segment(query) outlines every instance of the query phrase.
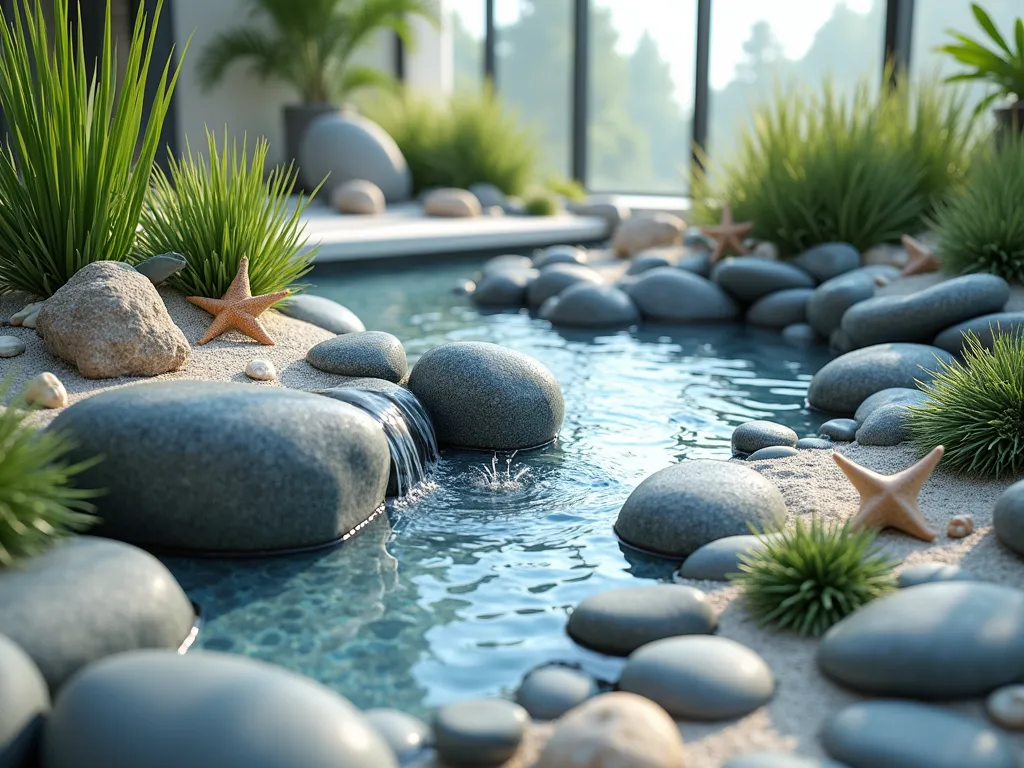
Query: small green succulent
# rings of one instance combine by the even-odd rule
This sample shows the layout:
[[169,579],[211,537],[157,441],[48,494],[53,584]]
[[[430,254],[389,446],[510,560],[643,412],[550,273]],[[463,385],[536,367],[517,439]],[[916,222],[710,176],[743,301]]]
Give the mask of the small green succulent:
[[891,570],[895,564],[873,547],[878,532],[869,528],[851,531],[848,524],[827,526],[814,516],[809,527],[799,518],[793,527],[761,538],[765,545],[763,549],[741,556],[740,572],[728,576],[741,589],[751,613],[762,625],[797,631],[802,635],[820,636],[830,627],[865,604],[894,589],[896,582]]
[[537,193],[527,198],[525,202],[525,212],[531,216],[551,216],[556,214],[559,208],[557,200],[551,194],[545,193]]
[[909,426],[913,442],[923,455],[940,444],[945,447],[942,465],[947,470],[990,478],[1010,478],[1024,475],[1024,337],[1019,332],[1001,333],[997,329],[993,336],[992,349],[988,349],[975,334],[969,333],[964,336],[963,361],[941,362],[932,382],[919,385],[928,397],[922,404],[909,407]]
[[[59,538],[84,529],[96,522],[97,518],[92,515],[93,507],[87,500],[97,495],[95,491],[74,488],[70,482],[74,476],[96,463],[97,459],[73,464],[62,461],[71,446],[61,434],[49,430],[38,431],[23,424],[27,411],[19,397],[6,407],[0,406],[0,568],[9,566],[24,558],[38,554]],[[10,379],[0,383],[0,401],[10,390]]]

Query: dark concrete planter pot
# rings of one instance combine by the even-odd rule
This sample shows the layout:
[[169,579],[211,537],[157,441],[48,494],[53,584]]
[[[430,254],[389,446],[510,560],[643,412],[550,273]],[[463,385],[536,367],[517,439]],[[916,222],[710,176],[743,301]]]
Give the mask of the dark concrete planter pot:
[[341,111],[337,105],[326,103],[303,103],[284,106],[285,148],[286,152],[285,163],[294,161],[297,166],[302,138],[310,125],[317,117]]
[[997,141],[1001,141],[1004,137],[1024,133],[1024,100],[1019,100],[1007,107],[999,108],[992,110],[996,120],[996,134]]

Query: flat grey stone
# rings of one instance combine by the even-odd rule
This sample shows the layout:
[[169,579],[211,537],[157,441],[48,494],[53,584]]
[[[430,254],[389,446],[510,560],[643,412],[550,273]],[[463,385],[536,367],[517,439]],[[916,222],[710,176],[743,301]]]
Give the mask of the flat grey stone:
[[367,331],[340,335],[317,344],[307,352],[306,361],[315,368],[325,372],[347,376],[382,379],[398,383],[405,377],[408,371],[406,352],[400,340],[388,333],[377,331]]
[[499,699],[475,699],[458,702],[441,707],[435,713],[433,724],[436,751],[442,759],[454,766],[498,766],[510,759],[517,750],[524,736],[529,720],[526,710],[514,703]]
[[526,295],[528,287],[538,277],[539,273],[536,269],[510,269],[497,270],[483,276],[477,283],[472,295],[473,302],[479,306],[492,307],[521,307],[526,305]]
[[398,768],[395,756],[354,705],[321,684],[277,666],[236,655],[202,651],[180,656],[174,652],[139,651],[123,654],[94,664],[68,684],[56,702],[44,735],[43,762],[48,768],[113,768],[117,766],[144,766],[148,768],[225,768],[229,766],[267,768]]
[[589,256],[585,249],[575,246],[560,244],[562,245],[553,245],[537,252],[532,259],[533,266],[539,270],[557,264],[576,264],[581,265],[585,264]]
[[677,260],[675,267],[692,273],[705,278],[709,278],[711,271],[711,253],[707,250],[699,250],[697,251],[687,250],[680,259]]
[[856,439],[861,445],[872,446],[894,446],[905,442],[911,438],[909,423],[909,413],[906,405],[893,403],[874,409],[859,428],[856,434]]
[[723,768],[846,768],[848,767],[830,760],[824,760],[783,752],[757,752],[735,757],[726,762]]
[[670,262],[665,256],[657,253],[646,252],[642,252],[635,255],[630,261],[626,273],[628,275],[638,275],[655,268],[672,266]]
[[783,340],[792,345],[798,347],[806,347],[815,345],[823,341],[808,323],[796,323],[782,328],[782,336]]
[[535,267],[533,260],[529,257],[517,254],[502,254],[489,259],[482,265],[479,276],[483,277],[506,271],[513,271],[517,272],[533,270]]
[[340,304],[324,297],[307,294],[300,294],[290,297],[276,308],[284,314],[303,321],[337,334],[366,331],[365,326],[355,314]]
[[607,328],[631,326],[640,322],[640,313],[630,296],[619,288],[612,286],[580,283],[571,286],[559,294],[548,299],[541,307],[538,314],[541,318],[549,321],[554,325]]
[[987,274],[973,274],[954,278],[918,292],[902,295],[890,295],[871,298],[852,307],[843,315],[841,326],[858,348],[888,342],[907,342],[930,343],[941,331],[964,321],[1001,310],[1009,298],[1010,290],[1008,283],[998,276]]
[[794,446],[797,441],[797,435],[793,430],[780,424],[765,420],[753,420],[740,425],[734,429],[731,440],[732,450],[737,453],[752,453],[766,447],[777,446]]
[[877,289],[876,277],[893,278],[900,274],[896,267],[880,266],[870,266],[851,271],[827,280],[817,287],[808,301],[806,308],[808,322],[821,337],[828,338],[840,328],[843,315],[852,306],[873,297]]
[[99,455],[106,458],[78,477],[82,487],[107,489],[96,501],[101,523],[94,529],[96,533],[151,548],[203,552],[249,552],[313,546],[334,542],[373,515],[384,499],[392,458],[382,428],[372,417],[351,405],[309,393],[232,383],[172,381],[133,385],[96,394],[65,409],[48,428],[66,432],[76,446],[69,456],[76,461]]
[[51,706],[49,691],[41,672],[31,658],[15,642],[0,634],[0,730],[0,764],[6,768],[19,768],[32,765],[29,761],[35,754],[36,747]]
[[429,726],[417,718],[398,710],[385,708],[368,709],[363,713],[366,721],[400,760],[416,754],[431,743],[431,730]]
[[644,317],[654,320],[683,323],[689,322],[729,321],[738,318],[739,309],[733,300],[719,287],[710,281],[684,269],[661,267],[643,273],[636,282],[626,288]]
[[415,365],[409,379],[408,387],[420,400],[432,419],[438,442],[452,446],[490,450],[514,450],[535,447],[550,442],[557,434],[564,416],[564,404],[560,387],[549,369],[533,358],[519,352],[493,344],[481,342],[454,342],[440,345],[426,352]]
[[813,247],[791,259],[790,263],[808,272],[820,283],[853,271],[861,266],[861,255],[857,248],[848,243],[840,242],[828,242]]
[[745,317],[747,323],[761,327],[781,329],[791,325],[802,323],[806,320],[806,304],[813,292],[812,288],[793,288],[773,292],[759,299],[748,309]]
[[800,450],[830,450],[834,447],[831,441],[832,440],[812,437],[799,439],[795,447]]
[[747,534],[724,537],[704,545],[688,556],[677,572],[676,577],[685,579],[726,581],[729,574],[738,573],[741,555],[749,555],[764,549],[765,544],[758,536]]
[[815,288],[815,279],[804,270],[785,262],[751,256],[744,257],[727,259],[718,263],[712,270],[711,279],[728,293],[743,303],[751,304],[771,293],[787,289],[800,288]]
[[830,755],[854,768],[1015,768],[1017,763],[1012,746],[996,727],[962,717],[944,710],[918,703],[898,701],[868,701],[850,705],[831,717],[826,723],[821,734],[822,745]]
[[892,343],[871,346],[849,352],[829,362],[814,375],[808,390],[808,400],[811,406],[822,411],[851,417],[866,399],[877,392],[891,388],[917,388],[917,381],[929,383],[938,367],[937,359],[949,363],[953,359],[949,353],[934,347],[916,344]]
[[539,668],[532,671],[526,676],[516,692],[516,702],[525,709],[534,720],[547,721],[558,719],[567,712],[597,694],[598,688],[596,681],[584,672],[568,667],[554,665]]
[[483,182],[478,182],[468,186],[468,191],[476,197],[483,208],[498,207],[503,207],[506,202],[506,196],[504,192],[494,184]]
[[823,637],[818,647],[818,663],[823,672],[840,684],[866,695],[926,699],[951,699],[984,696],[999,687],[1019,680],[1024,673],[1024,591],[985,582],[945,581],[906,588],[870,603],[833,626]]
[[1024,480],[1012,485],[1003,492],[997,500],[993,512],[993,525],[996,536],[1001,543],[1019,555],[1024,556]]
[[894,405],[919,405],[927,399],[925,393],[916,388],[894,387],[879,391],[866,398],[857,409],[854,416],[854,421],[859,425],[863,425],[871,415],[882,408]]
[[703,592],[690,586],[675,584],[656,584],[614,589],[596,593],[583,600],[569,616],[567,630],[570,636],[582,645],[605,654],[624,656],[653,641],[680,635],[712,633],[717,625],[717,617]]
[[1006,334],[1019,333],[1024,329],[1024,312],[1019,311],[988,314],[965,321],[944,330],[935,337],[933,345],[958,355],[964,347],[964,335],[968,332],[973,332],[985,348],[991,350],[993,346],[993,337],[997,332]]
[[570,286],[583,282],[594,284],[601,284],[603,280],[598,272],[582,264],[568,263],[553,263],[541,269],[539,274],[529,285],[527,289],[527,302],[530,307],[538,308],[548,299],[559,294]]
[[900,573],[897,580],[897,587],[904,588],[928,583],[952,581],[978,581],[977,576],[971,572],[956,565],[938,562],[924,562],[909,566]]
[[89,536],[79,536],[64,541],[15,568],[0,569],[0,630],[32,658],[54,694],[77,671],[107,656],[137,649],[152,648],[178,649],[192,630],[195,620],[192,604],[166,567],[152,555],[127,544]]
[[154,286],[159,286],[172,276],[180,272],[188,266],[187,260],[181,253],[169,252],[150,257],[144,261],[134,265],[135,269],[149,279]]
[[[829,438],[834,441],[843,442],[850,442],[854,441],[858,424],[855,419],[843,418],[832,419],[823,423],[819,429],[819,434]],[[876,397],[875,394],[870,397]]]
[[767,703],[773,697],[775,682],[771,670],[756,652],[732,640],[723,637],[693,635],[659,640],[645,645],[630,656],[620,678],[619,689],[646,697],[657,703],[676,719],[711,721],[736,719],[744,716]]
[[757,461],[791,457],[796,455],[800,452],[794,446],[773,446],[764,448],[748,455],[746,461]]
[[786,506],[779,489],[755,470],[739,462],[706,460],[685,460],[681,463],[665,468],[648,477],[630,494],[619,513],[615,526],[616,533],[628,544],[673,558],[682,559],[709,542],[729,536],[749,534],[751,524],[760,531],[779,528],[785,522]]

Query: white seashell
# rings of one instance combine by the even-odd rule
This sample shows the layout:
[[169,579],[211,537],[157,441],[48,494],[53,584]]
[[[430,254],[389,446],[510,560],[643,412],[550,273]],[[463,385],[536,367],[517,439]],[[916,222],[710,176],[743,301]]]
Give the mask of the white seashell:
[[998,725],[1008,730],[1024,730],[1024,684],[1015,684],[998,689],[988,696],[986,703],[986,708],[989,718]]
[[251,379],[262,381],[270,381],[277,379],[277,373],[275,367],[272,362],[264,359],[254,359],[246,366],[245,373]]
[[9,321],[11,326],[22,326],[31,328],[35,328],[35,320],[40,310],[45,302],[35,302],[27,305],[21,310],[10,317]]
[[0,358],[11,358],[26,352],[26,344],[19,338],[15,336],[0,336]]
[[38,405],[44,408],[60,408],[68,405],[68,396],[65,388],[61,381],[52,373],[44,372],[31,379],[24,392],[25,401],[29,405]]
[[950,538],[963,538],[974,532],[974,519],[972,515],[965,514],[963,515],[957,515],[951,518],[947,527],[947,533]]

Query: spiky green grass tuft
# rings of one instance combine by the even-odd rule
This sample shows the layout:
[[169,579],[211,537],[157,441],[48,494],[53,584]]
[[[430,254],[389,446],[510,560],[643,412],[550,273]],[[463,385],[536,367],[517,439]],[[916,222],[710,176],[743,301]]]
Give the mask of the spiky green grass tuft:
[[[130,39],[120,85],[108,2],[105,18],[103,47],[97,62],[85,59],[81,18],[73,25],[68,0],[14,0],[13,12],[0,11],[0,101],[9,125],[9,137],[0,150],[0,294],[18,290],[47,298],[86,264],[99,260],[129,260],[164,121],[179,69],[167,62],[158,77],[151,77],[158,18],[162,3],[158,0],[152,26],[140,12]],[[52,30],[45,21],[44,5],[52,2]],[[101,15],[102,10],[92,9],[85,13]]]
[[998,275],[1011,282],[1024,283],[1024,135],[1015,133],[1004,136],[999,148],[992,147],[980,154],[972,168],[968,183],[962,192],[937,209],[934,228],[939,240],[937,252],[945,270],[955,274],[982,272]]
[[[74,532],[83,530],[98,520],[91,514],[93,507],[87,500],[95,496],[96,492],[74,488],[71,484],[72,477],[93,465],[95,461],[69,464],[62,460],[71,446],[59,433],[35,430],[23,424],[26,414],[22,400],[17,398],[8,407],[0,407],[0,568],[12,565],[20,560],[40,553],[57,540]],[[10,379],[0,384],[0,400],[8,393]]]
[[991,351],[971,332],[964,337],[963,362],[955,360],[949,363],[940,362],[932,382],[919,385],[928,397],[924,403],[909,408],[909,424],[912,440],[922,455],[942,444],[945,448],[942,464],[946,470],[990,478],[1010,478],[1024,475],[1024,337],[1019,332],[1007,333],[996,332]]
[[301,216],[309,200],[301,195],[293,208],[288,201],[296,182],[296,172],[290,168],[275,168],[264,178],[268,144],[264,139],[257,141],[250,162],[245,142],[229,141],[225,130],[223,147],[219,147],[215,135],[207,133],[207,157],[193,153],[189,146],[183,159],[169,158],[169,173],[156,169],[154,183],[143,214],[137,249],[142,257],[173,251],[184,254],[189,266],[171,279],[171,285],[187,295],[219,298],[225,293],[237,272],[241,257],[248,257],[251,288],[254,296],[290,288],[311,270],[316,248],[306,250]]
[[740,573],[730,575],[729,579],[741,589],[751,613],[764,626],[770,625],[808,635],[819,636],[835,623],[867,603],[894,589],[893,563],[874,548],[877,532],[867,527],[851,533],[848,524],[826,526],[816,516],[808,527],[799,518],[793,527],[764,537],[765,549],[741,557]]

